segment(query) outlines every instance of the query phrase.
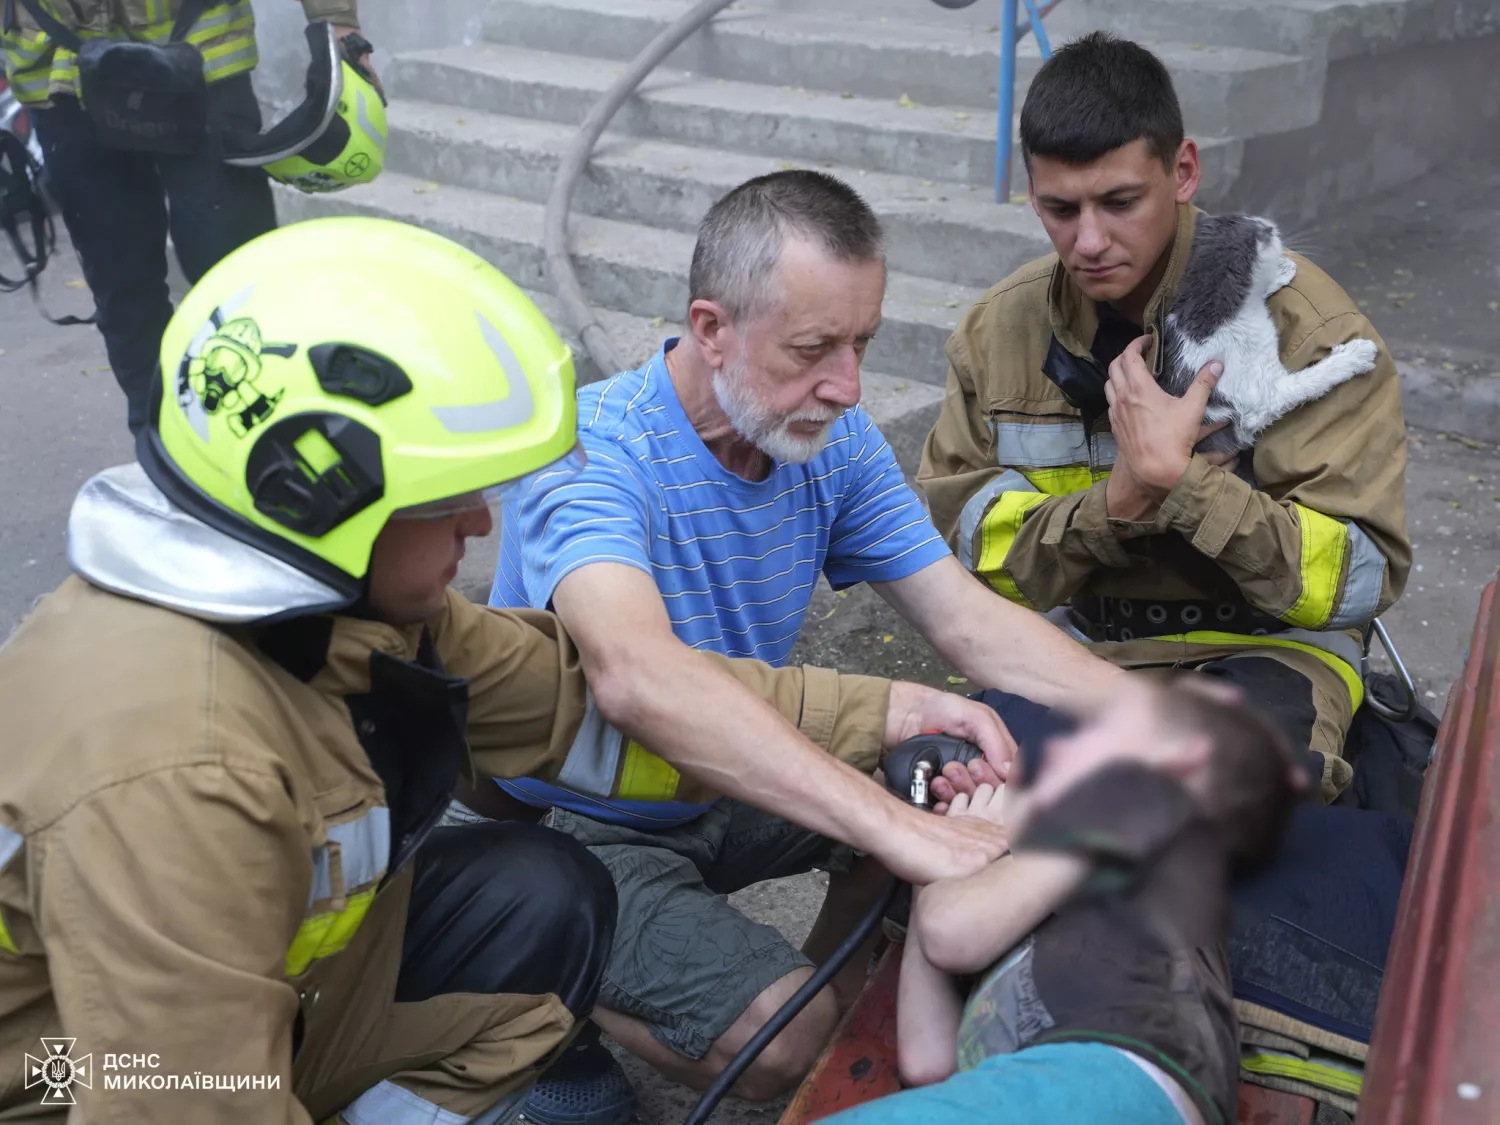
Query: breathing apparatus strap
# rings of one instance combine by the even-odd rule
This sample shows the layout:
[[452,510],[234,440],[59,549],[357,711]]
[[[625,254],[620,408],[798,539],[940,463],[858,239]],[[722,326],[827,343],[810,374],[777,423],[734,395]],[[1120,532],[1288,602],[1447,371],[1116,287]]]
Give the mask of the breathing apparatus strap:
[[30,290],[38,309],[47,320],[59,326],[78,326],[94,324],[95,317],[52,316],[42,304],[36,281],[54,253],[56,242],[55,227],[40,186],[41,167],[18,137],[6,130],[0,130],[0,225],[21,266],[21,276],[13,278],[0,272],[0,292],[14,292],[26,287]]

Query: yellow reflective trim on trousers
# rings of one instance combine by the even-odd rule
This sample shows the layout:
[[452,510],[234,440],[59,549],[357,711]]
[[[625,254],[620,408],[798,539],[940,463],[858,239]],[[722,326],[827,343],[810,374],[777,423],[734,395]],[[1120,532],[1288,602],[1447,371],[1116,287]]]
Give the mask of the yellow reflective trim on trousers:
[[980,530],[980,549],[974,572],[1007,600],[1032,608],[1003,565],[1022,525],[1025,513],[1048,498],[1044,492],[1016,492],[1000,493],[982,520]]
[[12,954],[19,954],[19,949],[10,935],[4,921],[3,914],[0,914],[0,950],[8,952]]
[[1240,1066],[1251,1073],[1284,1078],[1316,1086],[1349,1096],[1358,1097],[1362,1092],[1363,1074],[1356,1063],[1344,1064],[1331,1058],[1325,1059],[1318,1057],[1307,1059],[1276,1051],[1257,1049],[1243,1052],[1240,1059]]
[[621,799],[645,801],[667,801],[675,799],[680,780],[680,772],[632,738],[626,744],[617,795]]
[[1110,475],[1108,470],[1093,471],[1086,464],[1044,469],[1021,469],[1021,473],[1040,493],[1053,496],[1063,496],[1086,490],[1099,480],[1105,479]]
[[1212,645],[1228,644],[1292,649],[1307,653],[1324,663],[1339,675],[1349,692],[1352,710],[1358,710],[1364,696],[1363,683],[1357,671],[1336,655],[1314,646],[1273,636],[1262,636],[1209,631],[1195,631],[1190,633],[1139,638],[1143,640]]
[[1299,565],[1302,591],[1296,602],[1281,618],[1288,623],[1302,628],[1319,629],[1328,623],[1337,605],[1339,588],[1348,541],[1348,530],[1342,522],[1295,503],[1301,532],[1301,547]]
[[344,911],[325,913],[306,918],[299,927],[286,956],[285,968],[287,977],[295,977],[306,971],[314,961],[341,952],[349,944],[365,917],[376,894],[376,887],[349,896]]

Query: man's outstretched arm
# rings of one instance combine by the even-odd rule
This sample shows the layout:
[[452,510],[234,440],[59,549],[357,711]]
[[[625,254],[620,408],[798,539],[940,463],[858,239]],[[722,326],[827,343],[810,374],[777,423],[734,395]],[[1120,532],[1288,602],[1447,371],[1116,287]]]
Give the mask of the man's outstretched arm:
[[[558,584],[552,604],[576,648],[596,705],[603,717],[696,782],[874,854],[892,871],[920,883],[945,874],[973,871],[1004,850],[1003,833],[935,818],[905,806],[862,772],[877,766],[881,748],[935,727],[972,739],[998,760],[1009,756],[1004,727],[988,709],[964,699],[911,684],[892,683],[872,741],[868,726],[843,738],[836,724],[815,742],[787,717],[789,699],[773,706],[760,696],[777,697],[779,683],[802,676],[835,674],[819,669],[780,669],[694,650],[676,638],[652,577],[631,566],[597,562],[572,571]],[[839,677],[857,683],[882,684],[864,677]]]
[[1121,670],[1098,658],[1038,614],[995,595],[949,556],[903,579],[871,586],[935,647],[945,659],[978,686],[1004,690],[1052,707],[1071,707],[1099,700],[1116,682]]

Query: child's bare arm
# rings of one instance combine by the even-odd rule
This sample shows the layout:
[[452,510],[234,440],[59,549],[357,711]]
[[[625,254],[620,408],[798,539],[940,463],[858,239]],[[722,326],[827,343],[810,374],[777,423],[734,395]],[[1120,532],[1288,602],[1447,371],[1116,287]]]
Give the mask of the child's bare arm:
[[[926,957],[914,922],[908,929],[899,980],[897,1016],[898,1065],[903,1081],[909,1086],[927,1085],[947,1079],[956,1070],[957,1035],[962,1015],[964,998],[953,976],[934,967]],[[914,889],[913,920],[921,908],[919,904],[926,891]]]
[[[925,889],[910,928],[922,945],[923,955],[932,966],[947,973],[977,972],[989,965],[1019,942],[1068,898],[1086,878],[1091,866],[1088,861],[1071,855],[1049,853],[1006,855],[972,876],[936,882]],[[1015,799],[1007,811],[1005,789],[981,783],[973,794],[955,794],[948,816],[973,816],[999,823],[1019,811]]]

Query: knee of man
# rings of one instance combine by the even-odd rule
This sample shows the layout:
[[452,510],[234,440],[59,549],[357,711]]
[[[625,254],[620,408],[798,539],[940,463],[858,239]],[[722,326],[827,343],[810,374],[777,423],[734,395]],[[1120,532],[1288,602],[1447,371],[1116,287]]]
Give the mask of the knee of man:
[[556,993],[576,1016],[586,1015],[595,1001],[613,940],[617,911],[616,889],[606,867],[577,840],[554,830],[517,822],[489,822],[436,829],[423,848],[414,884],[401,983],[397,999],[418,999],[446,991]]
[[[735,1092],[751,1101],[768,1101],[789,1092],[806,1076],[826,1045],[838,1021],[838,1006],[831,989],[825,987],[808,1005],[767,1047],[741,1078]],[[757,1008],[764,996],[750,1009],[758,1016],[757,1029],[772,1017],[779,1006],[767,1003],[762,1010]]]
[[537,825],[515,824],[504,826],[508,835],[520,838],[503,856],[496,854],[491,876],[501,880],[520,880],[521,889],[535,905],[536,911],[529,920],[543,931],[561,937],[583,927],[602,935],[603,945],[610,945],[618,910],[615,883],[607,868],[582,843],[567,834]]

